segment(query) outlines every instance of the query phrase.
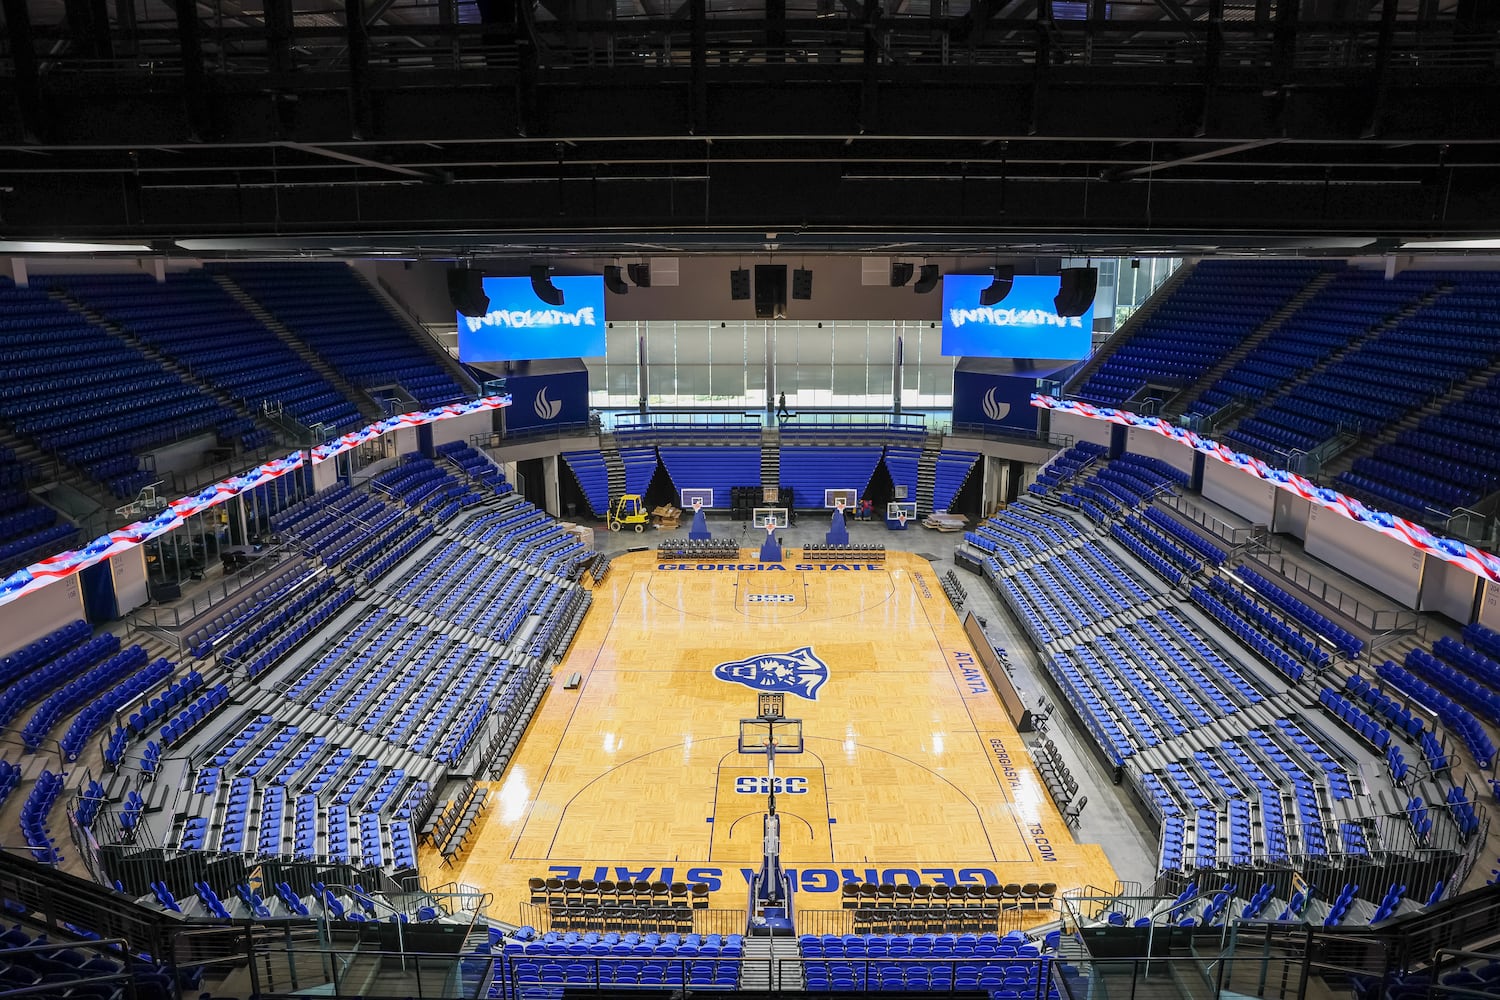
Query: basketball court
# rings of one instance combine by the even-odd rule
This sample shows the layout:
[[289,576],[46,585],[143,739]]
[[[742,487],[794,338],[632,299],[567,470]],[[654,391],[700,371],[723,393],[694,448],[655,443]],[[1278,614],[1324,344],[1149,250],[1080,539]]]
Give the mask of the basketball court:
[[[467,852],[446,870],[429,848],[420,859],[432,882],[454,880],[495,893],[495,915],[516,920],[531,877],[704,882],[714,909],[745,907],[749,877],[760,865],[767,758],[738,752],[739,719],[756,715],[759,691],[785,691],[785,715],[802,719],[805,753],[775,756],[782,865],[793,873],[800,909],[837,909],[843,881],[945,884],[1054,882],[1060,892],[1080,885],[1114,885],[1115,874],[1098,845],[1077,844],[1046,792],[926,560],[907,552],[889,552],[884,560],[849,565],[801,563],[799,549],[787,547],[783,563],[759,563],[757,549],[741,549],[739,562],[659,562],[654,551],[622,554],[595,593],[593,606],[502,780],[492,785],[486,815]],[[578,690],[565,690],[562,681],[577,670],[583,677]]]

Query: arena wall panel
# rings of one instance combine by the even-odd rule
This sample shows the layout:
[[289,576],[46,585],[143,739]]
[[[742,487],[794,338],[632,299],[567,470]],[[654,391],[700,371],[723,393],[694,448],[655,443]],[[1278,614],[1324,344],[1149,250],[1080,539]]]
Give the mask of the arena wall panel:
[[27,599],[0,605],[0,636],[4,637],[4,652],[9,652],[85,616],[78,575],[74,574],[27,595]]
[[1473,619],[1479,580],[1472,574],[1459,567],[1434,558],[1426,562],[1421,593],[1421,610],[1440,613],[1461,624],[1465,624]]
[[1128,429],[1127,450],[1132,453],[1159,459],[1188,474],[1192,474],[1195,455],[1194,451],[1147,429],[1132,427]]
[[109,560],[118,612],[122,615],[147,603],[149,598],[144,552],[144,548],[137,548],[118,554]]
[[1310,510],[1304,547],[1307,554],[1321,559],[1348,574],[1368,587],[1385,594],[1408,608],[1417,609],[1421,592],[1425,557],[1421,551],[1369,530],[1360,524],[1321,507],[1314,507]]
[[1274,499],[1276,488],[1273,484],[1245,474],[1237,469],[1219,462],[1208,462],[1205,466],[1202,493],[1205,498],[1221,505],[1255,524],[1271,524],[1275,512]]

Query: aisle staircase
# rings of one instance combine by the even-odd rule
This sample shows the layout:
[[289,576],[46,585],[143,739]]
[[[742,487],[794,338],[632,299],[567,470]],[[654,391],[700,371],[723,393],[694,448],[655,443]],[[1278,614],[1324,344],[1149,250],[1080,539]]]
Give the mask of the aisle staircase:
[[1415,428],[1425,419],[1466,396],[1500,374],[1500,359],[1488,366],[1478,369],[1465,379],[1451,385],[1447,392],[1434,396],[1421,406],[1411,410],[1399,420],[1389,425],[1378,435],[1362,438],[1356,446],[1343,452],[1323,467],[1322,474],[1325,482],[1331,482],[1341,474],[1350,470],[1357,459],[1373,454],[1380,446],[1391,443],[1404,432]]
[[742,991],[757,992],[769,992],[775,990],[802,991],[806,988],[802,970],[800,949],[794,936],[752,936],[745,939],[739,986]]
[[761,431],[760,452],[761,475],[760,480],[763,489],[767,487],[779,488],[780,480],[779,427],[763,427]]
[[1213,367],[1172,400],[1164,410],[1167,416],[1177,416],[1183,413],[1205,392],[1236,366],[1268,337],[1333,280],[1338,271],[1321,271],[1306,285],[1263,323],[1249,334]]
[[213,272],[213,280],[250,313],[260,323],[286,344],[296,355],[337,389],[339,393],[356,405],[362,416],[371,421],[382,419],[386,415],[369,394],[353,385],[243,289],[227,273]]
[[943,438],[941,432],[929,432],[924,442],[921,454],[918,461],[918,479],[915,499],[918,518],[932,513],[936,476],[936,465],[942,449]]
[[599,437],[600,453],[607,469],[609,497],[612,503],[615,498],[625,495],[628,491],[625,468],[613,433],[603,431]]
[[232,395],[216,384],[199,377],[188,367],[137,336],[128,328],[102,314],[64,290],[54,288],[49,293],[49,297],[126,344],[158,366],[217,401],[240,417],[252,420],[256,427],[274,433],[279,429],[268,423],[236,396]]
[[1452,285],[1444,285],[1429,292],[1373,325],[1319,362],[1294,378],[1281,383],[1276,389],[1260,397],[1250,409],[1241,413],[1237,419],[1224,426],[1216,428],[1218,435],[1224,436],[1245,421],[1272,407],[1282,399],[1420,311],[1450,291]]

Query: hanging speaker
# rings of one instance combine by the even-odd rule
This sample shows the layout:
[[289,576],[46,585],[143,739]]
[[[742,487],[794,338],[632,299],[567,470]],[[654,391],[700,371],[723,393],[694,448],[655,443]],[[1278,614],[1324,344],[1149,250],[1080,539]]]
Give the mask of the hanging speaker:
[[730,271],[730,298],[737,301],[751,299],[751,286],[750,273],[748,269],[741,268]]
[[1097,269],[1090,267],[1082,268],[1065,268],[1060,271],[1060,289],[1054,300],[1055,312],[1060,317],[1075,317],[1084,315],[1093,303],[1097,288]]
[[605,288],[612,293],[621,295],[629,293],[629,286],[624,280],[622,267],[612,265],[603,267],[603,279]]
[[534,294],[543,302],[552,306],[559,307],[564,304],[564,293],[552,283],[550,276],[550,268],[544,265],[539,265],[531,267],[530,274],[531,282]]
[[1006,298],[1010,292],[1013,284],[1014,274],[1014,266],[997,266],[992,269],[993,278],[991,284],[980,291],[979,302],[981,306],[993,306],[998,304]]
[[798,268],[792,272],[792,299],[797,300],[810,300],[812,296],[812,286],[813,274],[811,270]]
[[781,319],[786,318],[787,293],[787,265],[759,265],[755,266],[754,298],[756,318]]
[[914,271],[914,265],[908,262],[895,262],[891,263],[890,280],[891,287],[903,287],[911,281]]
[[935,289],[940,279],[940,266],[933,264],[923,264],[919,270],[916,282],[912,289],[919,294],[927,294]]
[[470,269],[455,269],[447,270],[447,282],[450,299],[455,310],[461,315],[472,317],[482,317],[489,311],[489,300],[483,290],[483,272]]
[[632,283],[641,288],[649,288],[651,284],[650,268],[649,263],[642,262],[627,264],[627,272]]

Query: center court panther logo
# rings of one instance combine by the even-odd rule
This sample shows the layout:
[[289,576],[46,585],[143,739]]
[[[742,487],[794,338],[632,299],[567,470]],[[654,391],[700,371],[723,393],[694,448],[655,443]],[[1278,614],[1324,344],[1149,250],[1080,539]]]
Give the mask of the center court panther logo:
[[562,407],[561,401],[552,401],[547,396],[547,387],[544,386],[535,396],[533,410],[542,421],[549,421],[557,417]]
[[766,653],[739,660],[728,661],[714,666],[714,676],[723,681],[740,684],[757,691],[788,692],[808,700],[816,700],[818,690],[829,677],[829,667],[817,657],[810,646],[805,646],[786,653]]
[[982,409],[987,418],[996,422],[1004,420],[1008,415],[1011,409],[1011,404],[1007,402],[997,402],[995,395],[996,389],[992,386],[986,393],[982,400]]

